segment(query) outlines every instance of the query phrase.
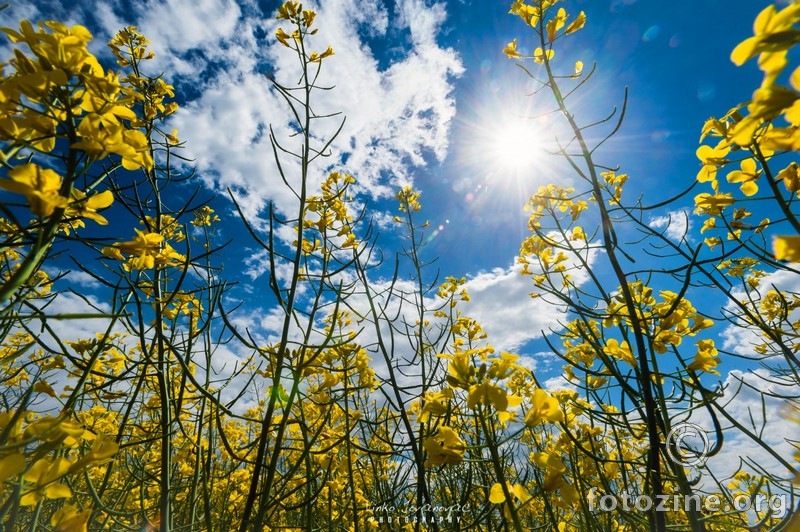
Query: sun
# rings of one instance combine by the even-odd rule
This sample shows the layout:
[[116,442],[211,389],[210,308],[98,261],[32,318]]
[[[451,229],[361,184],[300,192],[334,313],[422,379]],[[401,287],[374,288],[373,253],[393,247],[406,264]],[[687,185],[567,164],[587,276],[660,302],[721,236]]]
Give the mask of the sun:
[[[525,199],[535,192],[539,185],[557,179],[561,169],[558,157],[554,157],[554,153],[559,153],[558,132],[560,121],[557,114],[551,109],[542,109],[529,100],[509,99],[499,92],[490,94],[474,94],[457,123],[455,138],[455,162],[463,171],[456,188],[465,190],[472,184],[461,184],[460,180],[480,186],[483,194],[490,194]],[[470,197],[478,195],[476,190],[470,190]]]
[[493,168],[496,174],[505,175],[510,178],[515,178],[525,174],[529,174],[542,164],[547,156],[545,144],[548,140],[543,128],[541,119],[536,119],[513,115],[507,115],[493,121],[491,127],[487,128],[485,162]]

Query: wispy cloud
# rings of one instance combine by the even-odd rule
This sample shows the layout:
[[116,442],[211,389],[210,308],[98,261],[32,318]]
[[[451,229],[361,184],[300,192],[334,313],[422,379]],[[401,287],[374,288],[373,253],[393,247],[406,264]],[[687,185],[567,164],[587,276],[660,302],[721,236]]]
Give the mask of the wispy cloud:
[[654,217],[649,220],[650,227],[657,230],[663,230],[664,234],[670,239],[676,242],[688,237],[688,233],[692,228],[693,224],[691,218],[691,213],[684,209],[669,212],[662,216]]

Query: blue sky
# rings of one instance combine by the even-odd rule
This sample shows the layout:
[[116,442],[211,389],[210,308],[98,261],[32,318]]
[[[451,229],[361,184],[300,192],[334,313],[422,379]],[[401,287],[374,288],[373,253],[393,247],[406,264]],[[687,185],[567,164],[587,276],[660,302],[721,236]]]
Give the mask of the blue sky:
[[[507,2],[405,0],[400,2],[336,0],[321,2],[319,42],[331,42],[338,54],[325,65],[326,80],[336,85],[330,108],[343,111],[348,120],[338,152],[348,159],[345,166],[378,200],[392,193],[399,183],[413,182],[421,191],[433,228],[443,227],[428,250],[449,274],[466,275],[509,266],[525,233],[524,201],[541,183],[568,179],[553,168],[554,161],[538,158],[513,177],[491,157],[491,140],[504,132],[501,116],[541,112],[545,98],[526,98],[532,85],[500,50],[515,36],[524,51],[528,35],[518,18],[508,15]],[[754,16],[767,3],[744,0],[687,0],[666,4],[653,0],[577,0],[564,4],[573,15],[584,9],[589,20],[584,31],[563,43],[563,55],[598,65],[598,71],[577,112],[600,117],[620,102],[626,85],[630,92],[628,117],[617,139],[608,146],[606,163],[620,166],[634,177],[632,188],[674,193],[691,181],[698,165],[694,155],[702,121],[748,98],[758,78],[753,63],[737,69],[727,58],[734,45],[749,34]],[[215,191],[232,184],[247,192],[248,215],[255,216],[268,200],[287,199],[268,184],[273,173],[265,136],[253,141],[269,122],[278,126],[286,111],[268,94],[260,70],[281,71],[293,58],[273,44],[275,1],[234,2],[230,0],[174,1],[160,2],[13,2],[5,18],[53,18],[86,24],[95,32],[97,52],[119,26],[135,23],[151,40],[158,55],[156,65],[179,90],[184,108],[174,121],[205,182]],[[535,129],[531,144],[549,140],[547,125]],[[429,118],[402,118],[416,112]]]
[[[410,183],[423,192],[422,202],[432,237],[424,257],[437,263],[442,275],[468,276],[473,300],[468,311],[483,323],[495,346],[533,355],[544,348],[532,339],[553,320],[553,313],[527,297],[533,286],[515,271],[514,261],[526,232],[525,200],[540,184],[572,182],[562,164],[544,156],[531,157],[526,168],[510,168],[497,156],[495,142],[507,134],[515,116],[550,110],[548,97],[526,98],[531,86],[521,71],[500,50],[515,36],[523,53],[531,36],[503,1],[325,0],[305,4],[318,9],[319,49],[332,44],[337,54],[324,62],[322,82],[336,86],[320,107],[347,115],[345,129],[333,146],[332,164],[340,164],[359,181],[360,201],[369,201],[384,236],[382,246],[388,254],[396,247],[390,221],[396,203],[390,199],[401,185]],[[768,2],[748,0],[571,0],[562,4],[573,16],[583,9],[587,15],[586,29],[564,40],[557,53],[567,61],[597,62],[597,73],[576,104],[578,116],[601,117],[621,103],[625,86],[629,89],[628,115],[619,133],[601,152],[601,162],[631,175],[628,195],[644,194],[652,201],[663,199],[691,184],[700,166],[695,156],[702,122],[747,99],[762,77],[752,62],[738,69],[728,59],[733,46],[751,34],[753,18]],[[270,124],[285,134],[286,111],[261,73],[266,70],[285,82],[292,79],[292,54],[274,43],[276,1],[187,0],[113,1],[89,0],[84,2],[15,1],[2,15],[4,24],[14,26],[20,18],[51,19],[87,25],[95,35],[95,53],[108,55],[102,46],[119,28],[133,23],[152,41],[157,57],[152,67],[177,87],[182,108],[172,120],[206,188],[215,193],[232,186],[249,218],[257,220],[270,200],[280,208],[290,205],[290,195],[280,187],[264,129]],[[215,207],[225,217],[224,236],[237,239],[226,253],[226,271],[243,272],[240,296],[247,297],[247,287],[264,286],[264,262],[250,241],[241,241],[242,224],[235,221],[231,204],[221,199]],[[555,125],[529,120],[531,154],[550,141]],[[263,315],[262,326],[272,323],[268,300],[248,309],[250,319]],[[543,357],[529,363],[543,371],[561,366]],[[691,197],[672,210],[692,210]],[[333,120],[322,128],[329,133],[337,125]]]

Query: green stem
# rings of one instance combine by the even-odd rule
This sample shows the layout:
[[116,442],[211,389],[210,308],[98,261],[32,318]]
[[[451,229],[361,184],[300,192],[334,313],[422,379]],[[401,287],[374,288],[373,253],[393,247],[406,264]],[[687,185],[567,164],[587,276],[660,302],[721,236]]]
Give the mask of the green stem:
[[[600,212],[603,246],[618,282],[631,323],[635,340],[640,374],[639,379],[643,399],[649,446],[647,461],[647,477],[652,495],[656,497],[663,494],[663,485],[660,460],[661,441],[658,420],[659,412],[653,392],[644,325],[637,318],[635,301],[628,285],[627,276],[624,272],[617,254],[617,240],[605,201],[594,161],[581,129],[568,109],[550,65],[550,61],[545,55],[543,62],[547,73],[548,83],[560,111],[568,122],[573,134],[579,145],[581,154],[589,173],[592,193]],[[647,514],[650,532],[663,532],[666,528],[665,513],[652,511]],[[546,49],[549,43],[545,41],[545,17],[541,16],[539,33],[542,50]]]

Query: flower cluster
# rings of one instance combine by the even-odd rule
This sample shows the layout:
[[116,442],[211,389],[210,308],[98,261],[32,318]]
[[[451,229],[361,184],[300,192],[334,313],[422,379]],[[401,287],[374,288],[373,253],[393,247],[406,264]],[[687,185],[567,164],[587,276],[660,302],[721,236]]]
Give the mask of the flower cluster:
[[126,271],[137,270],[142,270],[180,265],[186,263],[186,257],[178,253],[166,240],[164,235],[160,233],[142,231],[135,228],[136,234],[133,240],[113,244],[102,249],[102,253],[107,257],[124,262],[123,267]]
[[[321,186],[321,194],[310,196],[306,202],[302,226],[303,232],[302,249],[304,253],[309,255],[320,250],[325,255],[332,253],[336,249],[358,248],[359,243],[352,229],[353,216],[348,212],[348,203],[347,188],[356,181],[351,175],[335,171],[328,174]],[[297,245],[296,240],[292,245]]]
[[[792,3],[778,11],[773,4],[761,11],[754,23],[754,35],[740,43],[732,52],[731,59],[738,66],[757,56],[758,64],[763,73],[762,84],[754,92],[751,100],[731,110],[720,118],[710,118],[702,128],[701,142],[707,137],[719,139],[714,146],[702,145],[696,152],[702,166],[696,180],[711,183],[713,194],[701,193],[695,199],[698,214],[723,217],[725,209],[740,201],[729,192],[721,192],[717,172],[731,163],[738,163],[739,168],[728,172],[725,178],[727,182],[738,186],[745,198],[756,197],[760,190],[759,183],[766,180],[768,194],[778,202],[785,214],[794,217],[789,211],[789,206],[800,188],[795,161],[778,170],[770,167],[770,161],[781,152],[799,150],[800,143],[800,66],[788,76],[788,84],[781,84],[782,75],[789,63],[787,54],[795,43],[794,28],[800,19],[800,5]],[[773,249],[775,259],[795,261],[800,240],[793,235],[775,237]],[[742,230],[761,232],[771,224],[767,218],[757,225],[747,224],[739,220],[724,219],[729,241],[742,239]],[[706,244],[713,248],[723,242],[719,237],[706,238]],[[703,227],[709,229],[717,226],[717,219],[711,218]],[[779,190],[779,183],[786,192]]]
[[310,29],[314,22],[316,17],[316,12],[312,10],[302,10],[302,4],[295,1],[287,1],[279,7],[277,17],[279,20],[284,19],[293,24],[295,27],[290,34],[280,28],[276,32],[276,38],[279,43],[302,54],[309,63],[319,63],[326,58],[334,55],[333,47],[329,46],[321,53],[315,51],[307,53],[305,47],[305,37],[309,35],[315,35],[318,31],[316,28],[312,30]]

